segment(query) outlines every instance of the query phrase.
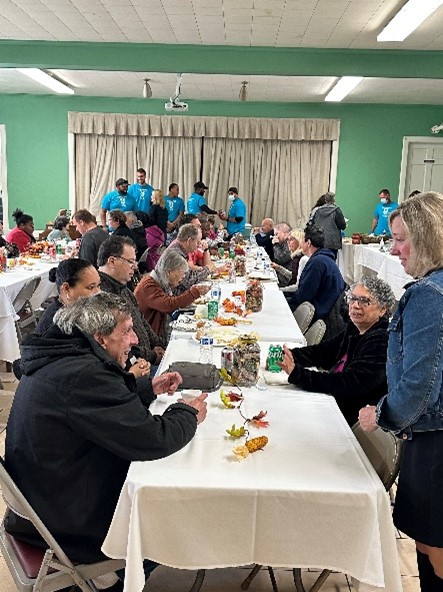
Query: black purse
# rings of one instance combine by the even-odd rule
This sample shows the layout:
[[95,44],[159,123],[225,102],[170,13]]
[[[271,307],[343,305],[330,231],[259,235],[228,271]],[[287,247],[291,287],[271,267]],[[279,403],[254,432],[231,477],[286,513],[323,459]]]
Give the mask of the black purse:
[[215,391],[220,387],[223,381],[218,368],[213,364],[207,364],[195,362],[173,362],[165,372],[178,372],[184,381],[179,385],[179,389],[198,389],[207,392]]

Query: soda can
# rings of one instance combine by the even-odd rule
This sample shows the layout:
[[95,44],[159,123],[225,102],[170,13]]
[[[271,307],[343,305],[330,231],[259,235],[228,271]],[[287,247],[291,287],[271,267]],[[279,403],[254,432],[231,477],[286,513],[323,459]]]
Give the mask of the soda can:
[[221,356],[221,364],[222,368],[225,368],[228,373],[230,373],[232,369],[233,365],[233,354],[234,352],[233,347],[226,346],[222,349]]
[[210,294],[211,300],[214,300],[219,301],[221,298],[221,290],[220,286],[216,285],[214,285],[211,290]]
[[212,320],[216,318],[218,314],[218,302],[217,300],[213,300],[211,299],[208,303],[208,320]]
[[222,259],[223,257],[224,259],[224,254],[225,252],[223,247],[221,245],[218,250],[219,257]]

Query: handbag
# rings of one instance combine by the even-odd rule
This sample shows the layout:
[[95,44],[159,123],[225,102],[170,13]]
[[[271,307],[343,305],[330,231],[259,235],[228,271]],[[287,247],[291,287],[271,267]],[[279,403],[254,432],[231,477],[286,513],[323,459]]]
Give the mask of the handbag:
[[181,376],[183,380],[179,387],[180,390],[185,389],[198,389],[207,392],[215,391],[220,387],[223,381],[218,368],[213,364],[193,362],[173,362],[165,372],[178,372]]

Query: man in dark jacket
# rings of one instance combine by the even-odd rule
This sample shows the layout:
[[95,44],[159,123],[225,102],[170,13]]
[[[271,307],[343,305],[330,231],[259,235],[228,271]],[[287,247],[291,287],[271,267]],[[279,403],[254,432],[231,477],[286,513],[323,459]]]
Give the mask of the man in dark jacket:
[[304,239],[300,245],[304,254],[310,257],[306,264],[300,277],[298,291],[288,293],[288,303],[293,312],[299,304],[306,301],[311,302],[315,308],[313,322],[318,319],[326,319],[336,302],[343,292],[345,285],[333,253],[329,250],[324,248],[324,230],[313,224],[308,224],[304,232]]
[[274,261],[274,247],[273,243],[274,231],[274,221],[270,218],[264,218],[259,229],[254,229],[255,237],[257,245],[263,247],[268,255],[271,261]]
[[160,362],[164,354],[165,343],[152,329],[141,313],[134,295],[127,285],[133,276],[137,265],[135,255],[135,244],[129,237],[117,236],[111,236],[100,247],[97,259],[101,282],[100,286],[102,291],[113,293],[124,299],[130,307],[133,321],[134,331],[138,339],[136,357],[140,356],[156,367]]
[[[30,335],[22,342],[22,366],[24,374],[18,387],[8,422],[5,460],[7,469],[28,500],[71,559],[87,563],[103,559],[101,547],[111,521],[131,461],[145,461],[163,458],[183,448],[194,436],[198,423],[204,419],[206,412],[203,396],[197,404],[186,404],[182,401],[170,406],[162,416],[153,416],[147,408],[157,394],[174,392],[182,378],[176,373],[164,374],[151,382],[146,376],[138,379],[123,370],[131,346],[137,343],[128,306],[120,298],[102,292],[90,298],[82,298],[57,313],[54,325],[42,336]],[[29,522],[10,512],[7,522],[7,530],[24,541],[43,547],[43,542]]]

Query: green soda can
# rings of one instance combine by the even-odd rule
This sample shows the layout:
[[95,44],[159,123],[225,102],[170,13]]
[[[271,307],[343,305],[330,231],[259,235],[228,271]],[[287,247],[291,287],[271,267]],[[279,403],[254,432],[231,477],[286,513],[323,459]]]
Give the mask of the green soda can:
[[208,303],[208,320],[214,320],[218,315],[218,301],[214,300],[210,300]]
[[280,372],[281,370],[280,366],[278,366],[277,362],[281,362],[283,359],[283,348],[278,345],[273,345],[271,344],[269,348],[268,353],[266,364],[266,369],[271,372],[276,373]]
[[220,259],[224,258],[224,254],[225,252],[223,247],[221,245],[218,250],[218,254]]

